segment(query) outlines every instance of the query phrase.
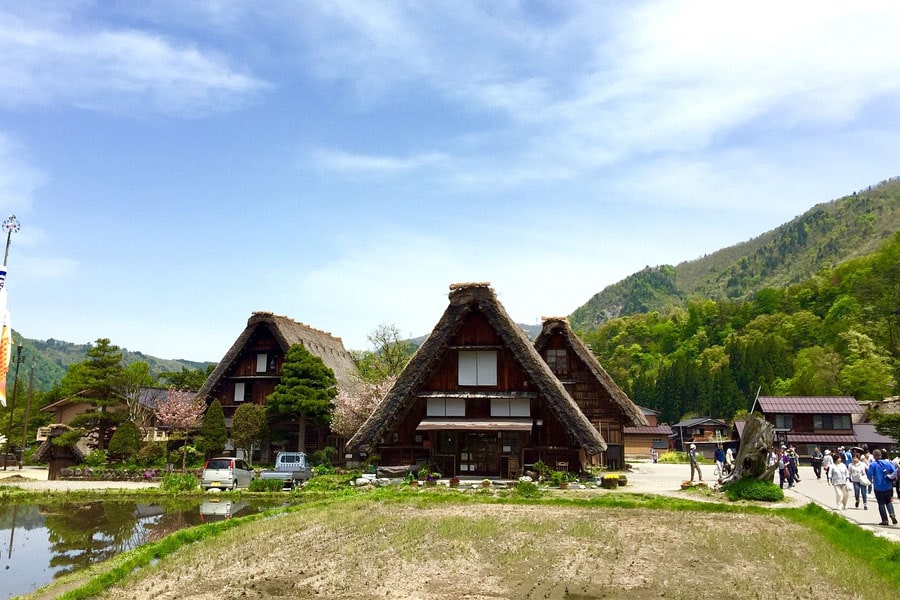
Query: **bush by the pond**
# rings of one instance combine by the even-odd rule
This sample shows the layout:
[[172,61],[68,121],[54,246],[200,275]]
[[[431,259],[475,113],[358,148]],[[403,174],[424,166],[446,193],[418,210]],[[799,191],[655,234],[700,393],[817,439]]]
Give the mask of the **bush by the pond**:
[[772,482],[759,480],[754,478],[745,478],[728,484],[723,487],[723,491],[728,499],[733,501],[742,500],[747,500],[776,502],[784,499],[784,493],[782,489]]
[[255,478],[250,482],[249,491],[254,492],[276,492],[282,490],[284,486],[284,481],[280,479],[263,479]]
[[192,475],[188,473],[170,473],[162,477],[160,488],[163,490],[169,492],[192,491],[196,489],[199,485],[197,479]]
[[145,466],[151,466],[158,462],[161,462],[165,455],[165,449],[161,443],[151,442],[145,445],[138,451],[137,458],[138,463]]

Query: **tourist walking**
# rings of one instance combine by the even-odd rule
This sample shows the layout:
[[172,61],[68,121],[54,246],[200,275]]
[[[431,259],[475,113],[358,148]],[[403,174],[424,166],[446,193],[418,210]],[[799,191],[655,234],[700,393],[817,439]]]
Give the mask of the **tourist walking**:
[[881,519],[880,525],[885,526],[889,525],[888,517],[895,526],[898,522],[892,502],[894,480],[897,474],[897,470],[893,463],[883,458],[881,450],[877,449],[873,451],[873,461],[869,466],[867,475],[872,483]]
[[716,473],[718,481],[721,482],[725,474],[724,468],[725,466],[725,453],[722,447],[718,446],[715,451],[714,455],[714,459],[716,464]]
[[823,457],[822,468],[825,474],[826,482],[830,484],[830,472],[832,467],[834,463],[834,460],[830,450],[826,449],[824,452]]
[[821,475],[823,459],[824,456],[821,451],[819,447],[815,447],[815,448],[811,456],[811,460],[814,473],[817,479],[821,479]]
[[695,470],[698,477],[701,482],[703,481],[702,474],[698,462],[696,448],[695,444],[691,443],[689,447],[688,456],[690,462],[691,474],[691,481],[693,484],[694,478]]
[[837,506],[837,510],[845,510],[849,499],[849,492],[847,485],[849,478],[849,472],[847,467],[843,461],[843,452],[838,452],[834,457],[834,464],[830,470],[831,483],[834,488]]
[[855,454],[852,459],[851,464],[848,466],[849,476],[854,488],[855,508],[859,508],[861,495],[864,509],[867,510],[867,494],[870,481],[867,475],[867,464],[863,461],[859,455]]

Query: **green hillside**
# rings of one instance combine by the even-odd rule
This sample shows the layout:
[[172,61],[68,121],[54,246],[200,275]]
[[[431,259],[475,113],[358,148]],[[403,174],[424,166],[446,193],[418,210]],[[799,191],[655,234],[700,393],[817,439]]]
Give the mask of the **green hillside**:
[[[19,365],[18,377],[20,386],[27,385],[31,372],[32,362],[34,366],[34,390],[49,390],[61,380],[69,365],[83,361],[87,358],[88,344],[75,344],[54,339],[38,340],[24,338],[13,329],[14,349],[8,377],[8,390],[13,388],[13,380],[16,376],[16,358],[17,352],[15,346],[22,344],[22,361]],[[122,348],[123,361],[126,365],[134,362],[141,361],[148,363],[152,374],[156,376],[163,372],[179,372],[183,367],[193,370],[206,368],[209,363],[191,361],[179,359],[162,359],[136,351],[132,352]]]
[[706,298],[715,300],[747,298],[757,290],[796,284],[850,259],[872,253],[887,239],[900,229],[900,179],[894,178],[867,189],[833,201],[817,205],[802,215],[783,225],[746,242],[720,250],[696,260],[681,263],[674,267],[667,265],[642,270],[604,289],[570,315],[570,322],[577,331],[590,331],[611,318],[653,311],[665,312],[684,303],[688,299]]

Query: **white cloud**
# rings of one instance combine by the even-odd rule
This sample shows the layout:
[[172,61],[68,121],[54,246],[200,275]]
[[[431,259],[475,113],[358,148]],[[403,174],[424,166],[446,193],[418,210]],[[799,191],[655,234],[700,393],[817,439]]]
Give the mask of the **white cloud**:
[[440,165],[448,159],[447,155],[437,152],[423,153],[404,158],[394,156],[357,154],[336,150],[320,149],[311,154],[312,163],[316,168],[329,171],[346,172],[402,172]]
[[129,29],[98,29],[75,30],[55,20],[42,25],[21,20],[6,13],[0,26],[0,54],[5,58],[0,64],[0,102],[9,108],[62,103],[84,108],[117,112],[154,112],[172,115],[190,115],[227,110],[266,88],[268,84],[231,66],[227,58],[189,43],[179,42],[160,35]]

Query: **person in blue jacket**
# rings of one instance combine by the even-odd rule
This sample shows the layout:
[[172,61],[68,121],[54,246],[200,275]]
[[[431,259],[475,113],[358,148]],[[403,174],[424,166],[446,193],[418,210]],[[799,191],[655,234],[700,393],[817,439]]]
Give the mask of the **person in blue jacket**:
[[883,458],[881,450],[877,449],[873,451],[873,460],[868,469],[867,475],[873,486],[881,519],[880,525],[888,527],[888,516],[894,525],[899,524],[896,516],[892,502],[894,480],[897,475],[897,469],[890,461]]

